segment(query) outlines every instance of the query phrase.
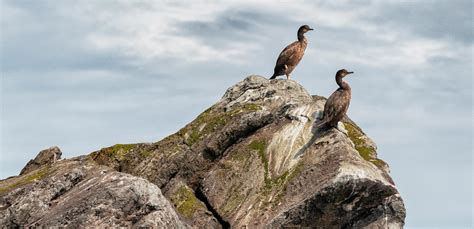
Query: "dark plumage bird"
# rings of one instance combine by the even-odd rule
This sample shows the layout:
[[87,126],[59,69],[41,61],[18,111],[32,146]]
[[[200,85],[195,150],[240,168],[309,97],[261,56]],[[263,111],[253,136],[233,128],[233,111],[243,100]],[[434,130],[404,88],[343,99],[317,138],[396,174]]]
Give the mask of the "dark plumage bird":
[[351,88],[347,82],[342,79],[349,74],[351,74],[354,72],[349,72],[345,69],[340,69],[336,74],[336,81],[339,87],[327,100],[324,107],[323,120],[322,125],[322,129],[337,128],[338,122],[342,120],[348,109],[350,103],[351,97]]
[[297,33],[298,41],[296,41],[287,46],[280,54],[277,60],[274,70],[274,75],[269,79],[274,79],[278,76],[282,75],[286,75],[287,79],[290,79],[290,74],[295,68],[301,60],[304,54],[304,52],[307,46],[307,40],[304,34],[309,31],[314,30],[307,25],[304,25],[299,28]]

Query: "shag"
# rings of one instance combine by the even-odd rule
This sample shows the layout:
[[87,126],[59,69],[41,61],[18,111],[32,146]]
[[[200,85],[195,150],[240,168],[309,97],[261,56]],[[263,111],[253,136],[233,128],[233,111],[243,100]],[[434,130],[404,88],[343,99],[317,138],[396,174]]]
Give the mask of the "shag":
[[287,79],[290,79],[290,74],[295,68],[301,60],[304,54],[308,42],[304,34],[309,31],[314,30],[307,25],[303,25],[298,29],[297,36],[298,40],[292,43],[283,49],[278,58],[276,63],[273,76],[269,79],[274,79],[278,76],[282,75],[286,75]]
[[351,88],[347,82],[342,79],[349,74],[351,74],[354,72],[350,72],[345,69],[340,69],[336,74],[335,78],[337,83],[339,87],[327,100],[325,104],[324,109],[322,123],[323,124],[322,128],[325,129],[333,128],[337,128],[338,122],[342,120],[348,109],[350,103],[351,97]]

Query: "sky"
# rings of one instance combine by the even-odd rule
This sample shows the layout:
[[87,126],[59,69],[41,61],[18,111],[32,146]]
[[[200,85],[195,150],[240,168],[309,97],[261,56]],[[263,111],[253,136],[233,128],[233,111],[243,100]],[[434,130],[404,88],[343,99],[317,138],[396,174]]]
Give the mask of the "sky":
[[316,29],[307,34],[309,42],[304,58],[293,73],[292,78],[304,86],[311,94],[329,96],[337,87],[334,81],[335,72],[343,67],[356,73],[348,80],[354,92],[348,114],[377,144],[379,157],[387,162],[407,209],[406,228],[468,228],[472,226],[473,188],[472,139],[473,76],[472,72],[473,34],[472,2],[468,0],[398,0],[376,1],[368,0],[334,1],[225,1],[102,1],[49,1],[1,0],[1,54],[0,179],[18,174],[22,167],[41,150],[53,146],[59,146],[66,158],[84,154],[119,143],[155,142],[177,131],[220,98],[228,88],[251,74],[271,76],[278,53],[288,44],[296,40],[296,31],[300,25],[307,24]]

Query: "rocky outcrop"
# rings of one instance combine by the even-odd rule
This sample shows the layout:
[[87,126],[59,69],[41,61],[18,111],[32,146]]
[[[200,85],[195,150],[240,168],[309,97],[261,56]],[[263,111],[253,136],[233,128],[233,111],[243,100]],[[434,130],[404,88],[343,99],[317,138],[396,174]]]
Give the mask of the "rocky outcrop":
[[157,186],[141,178],[118,172],[105,166],[100,166],[85,156],[58,162],[52,166],[46,165],[37,170],[27,173],[22,176],[11,178],[1,182],[0,191],[0,226],[9,228],[21,226],[28,227],[63,227],[67,226],[82,227],[128,227],[132,226],[187,227],[180,220],[170,204]]
[[[377,157],[376,146],[355,123],[347,117],[341,122],[339,128],[321,132],[316,129],[324,107],[325,98],[311,95],[299,84],[291,80],[268,80],[259,76],[251,76],[227,90],[223,98],[179,131],[156,143],[121,144],[101,149],[86,156],[60,161],[52,165],[45,165],[21,176],[0,181],[1,215],[0,223],[8,225],[75,225],[150,226],[199,227],[272,228],[298,226],[324,228],[400,228],[404,225],[405,211],[402,200],[389,174],[388,165]],[[40,214],[27,213],[23,209],[32,209]]]
[[40,151],[40,153],[33,159],[29,161],[25,167],[21,170],[20,175],[22,175],[34,170],[35,170],[41,167],[41,166],[49,164],[50,165],[61,159],[62,152],[61,151],[57,146],[54,146],[47,149]]

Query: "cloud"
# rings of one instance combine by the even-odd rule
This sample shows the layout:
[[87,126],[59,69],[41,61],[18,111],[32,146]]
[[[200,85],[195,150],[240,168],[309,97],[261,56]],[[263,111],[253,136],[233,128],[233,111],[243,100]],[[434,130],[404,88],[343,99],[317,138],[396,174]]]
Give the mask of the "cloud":
[[461,0],[454,2],[438,0],[424,0],[422,1],[401,1],[378,2],[375,13],[367,15],[366,20],[377,24],[383,26],[394,28],[398,30],[405,30],[423,37],[439,40],[440,39],[447,40],[450,42],[460,42],[465,44],[469,44],[473,42],[472,33],[472,12],[465,9],[472,9],[472,1],[468,0]]
[[[215,13],[221,11],[221,7],[209,7],[207,3],[195,4],[191,6],[178,6],[171,4],[161,4],[157,2],[148,1],[144,10],[125,10],[132,8],[135,3],[125,1],[120,3],[111,10],[104,11],[101,5],[90,4],[81,13],[85,16],[80,20],[85,20],[86,23],[96,25],[96,30],[87,36],[88,43],[98,50],[119,50],[127,56],[139,58],[145,61],[154,61],[162,59],[179,58],[184,61],[199,62],[213,60],[228,62],[230,61],[234,62],[252,49],[252,47],[237,43],[232,43],[224,48],[220,49],[206,42],[178,35],[182,28],[179,24],[196,20],[214,20]],[[92,12],[98,15],[97,17],[85,17]],[[159,8],[159,11],[151,10]]]
[[[6,61],[7,68],[28,53],[49,55],[49,58],[24,58],[27,60],[36,61],[36,65],[46,67],[64,66],[61,62],[68,61],[77,66],[90,65],[102,66],[115,57],[123,59],[122,64],[140,65],[146,63],[155,63],[171,59],[190,62],[207,62],[211,61],[239,64],[249,63],[248,56],[261,50],[264,42],[275,38],[275,34],[281,34],[281,26],[295,30],[299,23],[313,24],[321,35],[316,38],[321,45],[314,51],[323,54],[329,62],[339,59],[360,64],[375,66],[423,66],[431,58],[451,58],[457,54],[452,51],[458,48],[448,40],[439,39],[431,34],[423,33],[419,23],[411,23],[416,17],[436,19],[438,13],[444,12],[435,4],[429,4],[426,9],[418,4],[389,2],[390,8],[380,3],[371,1],[303,4],[280,3],[276,5],[269,1],[220,4],[215,4],[205,1],[189,3],[163,4],[152,1],[131,2],[123,1],[97,3],[92,1],[84,1],[70,6],[65,3],[36,3],[31,7],[16,3],[7,7],[7,17],[26,22],[42,22],[40,23],[23,23],[35,28],[23,30],[31,34],[16,34],[18,28],[12,24],[6,26],[6,36],[12,35],[19,39],[5,39],[14,43],[5,45],[8,53],[14,54],[11,61]],[[451,23],[459,26],[445,26],[439,25],[435,28],[452,28],[453,36],[465,37],[469,19],[464,13],[457,17],[462,23]],[[32,50],[21,50],[25,43],[33,43],[39,34],[48,34],[48,39],[40,40],[41,45]],[[80,62],[78,57],[86,55],[92,56]],[[399,17],[404,12],[409,12],[410,17]],[[346,37],[357,42],[345,43]],[[417,31],[428,36],[417,37]],[[58,50],[58,45],[71,51]],[[54,21],[50,18],[61,18],[61,21]],[[454,10],[458,11],[460,7],[450,7]],[[110,63],[116,63],[120,60],[111,60]],[[294,38],[294,32],[287,37]],[[426,29],[432,33],[436,29]],[[48,14],[36,12],[48,11]],[[425,23],[432,27],[434,23]]]

